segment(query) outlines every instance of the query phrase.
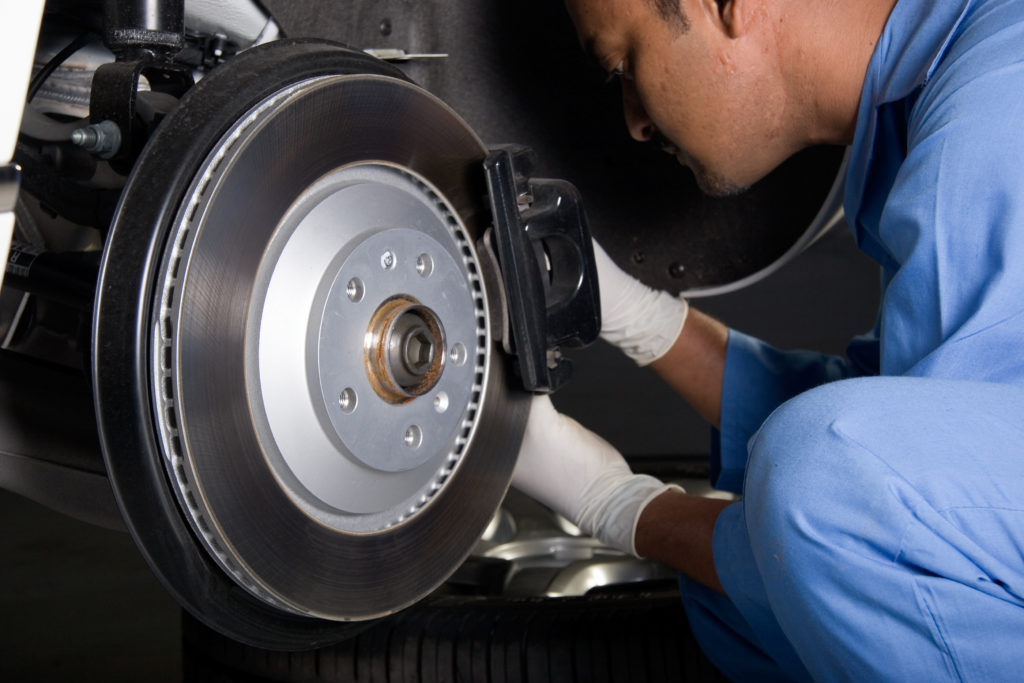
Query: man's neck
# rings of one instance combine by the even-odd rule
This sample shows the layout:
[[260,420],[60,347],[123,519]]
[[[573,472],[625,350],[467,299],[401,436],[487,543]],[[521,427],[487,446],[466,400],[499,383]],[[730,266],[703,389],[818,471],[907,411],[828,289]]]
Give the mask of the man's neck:
[[848,144],[852,142],[866,72],[876,46],[896,0],[863,0],[859,2],[844,2],[840,0],[827,0],[823,2],[784,2],[784,12],[780,15],[785,44],[784,56],[791,87],[804,106],[809,118],[804,123],[809,144]]

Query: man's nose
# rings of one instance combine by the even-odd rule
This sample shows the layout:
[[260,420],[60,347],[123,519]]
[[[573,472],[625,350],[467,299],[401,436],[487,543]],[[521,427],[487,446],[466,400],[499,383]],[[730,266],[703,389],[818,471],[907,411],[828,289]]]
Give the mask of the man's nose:
[[625,121],[631,137],[640,142],[647,142],[653,138],[655,131],[655,127],[642,103],[636,90],[635,83],[631,79],[621,78],[621,82]]

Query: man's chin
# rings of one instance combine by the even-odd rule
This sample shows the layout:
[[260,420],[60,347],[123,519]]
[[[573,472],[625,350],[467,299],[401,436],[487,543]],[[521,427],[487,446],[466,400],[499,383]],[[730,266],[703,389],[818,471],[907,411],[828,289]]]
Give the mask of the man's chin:
[[699,189],[705,194],[714,198],[723,198],[739,195],[749,190],[749,185],[742,185],[722,175],[712,171],[695,159],[685,157],[681,154],[677,154],[678,162],[691,169]]
[[695,174],[696,181],[698,186],[703,193],[714,198],[723,198],[741,195],[749,189],[749,186],[745,186],[734,183],[726,179],[718,177]]

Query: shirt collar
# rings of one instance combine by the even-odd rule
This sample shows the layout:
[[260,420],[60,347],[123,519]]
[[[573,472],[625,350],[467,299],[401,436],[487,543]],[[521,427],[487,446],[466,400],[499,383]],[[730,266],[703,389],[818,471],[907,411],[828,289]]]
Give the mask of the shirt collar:
[[973,4],[971,0],[898,0],[883,31],[867,71],[861,104],[862,114],[866,104],[870,108],[905,97],[931,77],[969,7]]
[[877,44],[867,70],[859,107],[856,128],[847,171],[844,203],[849,220],[854,223],[863,195],[866,177],[875,143],[876,123],[876,108],[888,102],[894,102],[906,97],[929,80],[939,64],[956,30],[969,9],[978,0],[898,0],[890,15]]

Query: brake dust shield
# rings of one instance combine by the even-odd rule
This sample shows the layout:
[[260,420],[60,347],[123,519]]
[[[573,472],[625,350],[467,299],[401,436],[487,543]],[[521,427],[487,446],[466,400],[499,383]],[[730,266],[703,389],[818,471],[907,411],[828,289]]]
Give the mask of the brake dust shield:
[[[142,294],[137,402],[150,404],[152,438],[166,485],[202,551],[235,583],[264,605],[286,613],[338,621],[362,620],[389,614],[420,599],[441,584],[464,560],[491,518],[508,485],[526,416],[525,395],[506,386],[505,359],[492,339],[488,287],[494,286],[476,252],[480,163],[486,151],[476,136],[445,104],[410,83],[386,75],[332,75],[297,79],[245,110],[206,150],[168,216],[164,245],[149,267],[149,295]],[[152,563],[157,541],[138,519],[146,514],[119,473],[132,456],[104,438],[112,479],[137,539]],[[98,320],[110,336],[112,300],[138,298],[134,292],[116,293],[109,252]],[[109,402],[100,408],[104,437],[116,428]],[[100,351],[96,374],[110,371]]]

